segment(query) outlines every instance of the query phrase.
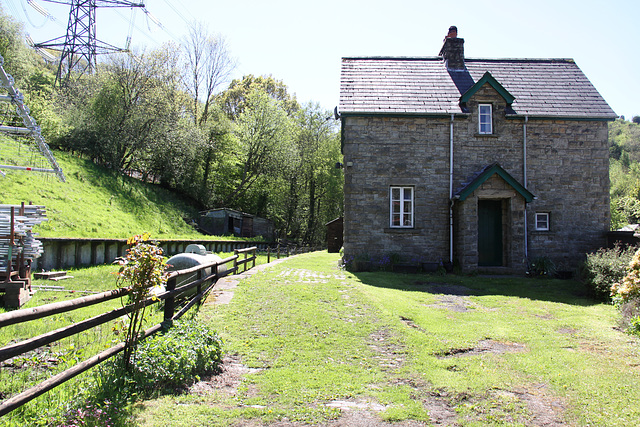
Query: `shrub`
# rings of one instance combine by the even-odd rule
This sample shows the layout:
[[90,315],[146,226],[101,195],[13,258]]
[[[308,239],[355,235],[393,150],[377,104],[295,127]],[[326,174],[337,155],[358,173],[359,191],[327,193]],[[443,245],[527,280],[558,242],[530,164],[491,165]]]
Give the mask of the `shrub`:
[[614,298],[614,301],[618,303],[625,303],[640,299],[640,250],[638,250],[633,257],[627,268],[627,273],[621,281],[618,281],[611,286],[611,294]]
[[176,392],[191,384],[199,375],[214,372],[218,369],[222,359],[221,340],[210,328],[191,320],[175,322],[174,327],[163,333],[139,341],[129,371],[123,369],[122,354],[100,365],[94,372],[95,384],[89,388],[79,390],[76,396],[67,403],[63,421],[52,425],[65,426],[103,426],[112,425],[123,426],[136,425],[131,404],[140,398],[154,396],[164,392]]
[[132,375],[138,389],[144,394],[157,390],[170,390],[183,387],[193,381],[197,376],[206,373],[214,372],[218,367],[222,359],[221,340],[218,335],[207,327],[192,321],[176,322],[173,328],[169,329],[166,333],[146,339],[139,344],[132,365]]
[[638,336],[640,336],[640,316],[634,316],[629,320],[629,324],[627,328],[627,331],[631,334]]
[[607,301],[611,300],[611,289],[614,283],[621,282],[627,273],[627,269],[636,249],[635,247],[622,248],[620,245],[610,249],[600,249],[594,253],[588,254],[582,269],[582,276],[588,289],[592,296],[600,300]]
[[611,295],[615,304],[620,308],[622,317],[620,323],[623,328],[631,334],[640,335],[640,250],[638,250],[633,257],[629,264],[626,276],[620,281],[613,284],[611,288]]

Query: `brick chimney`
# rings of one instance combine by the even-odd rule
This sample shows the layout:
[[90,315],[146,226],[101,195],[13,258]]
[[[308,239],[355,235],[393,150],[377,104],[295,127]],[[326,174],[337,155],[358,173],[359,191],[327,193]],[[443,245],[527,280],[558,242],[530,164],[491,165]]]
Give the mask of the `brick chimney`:
[[448,70],[462,70],[466,69],[464,59],[464,39],[457,37],[457,27],[451,26],[449,29],[448,33],[444,40],[444,44],[439,54],[443,59]]

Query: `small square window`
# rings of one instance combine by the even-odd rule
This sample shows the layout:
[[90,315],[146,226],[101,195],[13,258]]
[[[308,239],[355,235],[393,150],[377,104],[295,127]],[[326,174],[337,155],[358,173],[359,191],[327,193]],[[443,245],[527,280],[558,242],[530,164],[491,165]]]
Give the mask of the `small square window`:
[[480,104],[478,112],[479,112],[479,134],[493,134],[492,125],[492,104]]
[[535,216],[535,229],[538,231],[549,231],[550,229],[549,213],[536,213]]
[[413,187],[390,187],[390,227],[395,228],[413,228],[413,206],[414,202],[413,195]]

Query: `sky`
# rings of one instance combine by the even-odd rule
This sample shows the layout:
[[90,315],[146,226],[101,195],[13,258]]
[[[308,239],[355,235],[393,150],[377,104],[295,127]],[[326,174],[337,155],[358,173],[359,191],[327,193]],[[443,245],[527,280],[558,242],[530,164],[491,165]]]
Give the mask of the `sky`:
[[[147,18],[141,9],[119,8],[98,8],[96,15],[97,38],[116,46],[124,46],[133,16],[132,48],[151,50],[171,41],[178,42],[186,35],[190,24],[200,20],[209,30],[225,38],[232,56],[238,63],[232,78],[241,78],[244,74],[269,75],[284,82],[301,103],[314,102],[331,111],[339,103],[340,58],[351,56],[437,56],[449,26],[457,25],[459,37],[465,38],[465,56],[472,58],[573,58],[592,83],[617,114],[629,120],[640,112],[640,27],[637,23],[640,12],[640,1],[636,0],[481,0],[397,0],[377,1],[329,0],[315,1],[293,0],[145,0],[146,9],[162,24],[162,28]],[[36,43],[65,35],[70,7],[39,0],[0,0],[4,11],[20,21]],[[47,9],[56,20],[44,18],[29,3],[35,3]]]

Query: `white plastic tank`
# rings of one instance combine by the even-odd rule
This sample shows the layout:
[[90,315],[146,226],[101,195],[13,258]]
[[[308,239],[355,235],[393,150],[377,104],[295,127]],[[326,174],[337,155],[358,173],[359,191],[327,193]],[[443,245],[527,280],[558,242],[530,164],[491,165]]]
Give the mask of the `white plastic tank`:
[[[207,253],[203,245],[189,245],[186,249],[187,252],[174,255],[167,260],[167,271],[172,271],[183,270],[198,266],[210,264],[223,261],[218,255]],[[177,277],[176,287],[189,283],[197,279],[197,274],[195,272],[185,276]],[[212,274],[212,267],[206,267],[201,274],[201,278]],[[224,273],[227,269],[226,265],[220,265],[217,269],[218,274]],[[189,290],[186,295],[194,294],[197,288],[195,286],[193,290]],[[210,280],[204,283],[205,286],[210,285],[212,281]]]

